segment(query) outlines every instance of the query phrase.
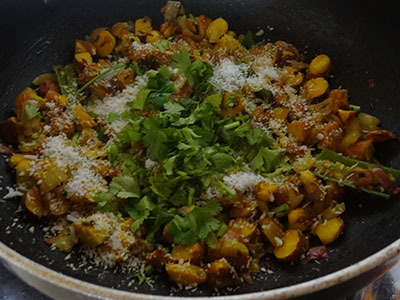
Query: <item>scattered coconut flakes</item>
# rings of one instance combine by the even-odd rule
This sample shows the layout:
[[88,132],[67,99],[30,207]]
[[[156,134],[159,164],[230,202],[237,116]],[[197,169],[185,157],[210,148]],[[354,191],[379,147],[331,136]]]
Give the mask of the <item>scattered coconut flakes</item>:
[[9,199],[17,197],[23,196],[23,193],[20,191],[10,186],[6,186],[6,188],[8,191],[8,192],[4,197],[3,195],[3,199]]

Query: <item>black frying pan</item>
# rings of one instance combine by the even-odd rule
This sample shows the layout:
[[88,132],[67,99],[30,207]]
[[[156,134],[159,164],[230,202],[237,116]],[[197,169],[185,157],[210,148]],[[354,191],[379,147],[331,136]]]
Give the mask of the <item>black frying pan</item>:
[[[341,86],[349,89],[351,102],[361,106],[363,111],[374,114],[383,121],[383,126],[393,131],[400,137],[399,107],[400,101],[400,40],[400,24],[396,8],[373,1],[356,2],[348,1],[321,1],[237,0],[233,1],[221,0],[217,1],[182,1],[187,11],[195,15],[204,14],[211,18],[224,17],[233,30],[244,33],[248,30],[256,31],[261,28],[266,32],[265,37],[271,41],[282,39],[294,44],[310,59],[318,53],[327,53],[333,60],[335,77],[330,80],[332,89]],[[1,0],[0,5],[0,121],[13,114],[14,100],[18,93],[28,86],[34,77],[51,69],[53,64],[65,64],[72,59],[74,40],[83,37],[96,27],[110,26],[118,21],[132,20],[147,15],[151,17],[156,27],[161,24],[162,18],[159,11],[166,1],[124,0],[73,0],[63,1]],[[265,280],[257,280],[251,285],[244,285],[233,291],[222,291],[221,294],[235,294],[248,293],[288,286],[317,278],[344,268],[368,257],[400,238],[400,199],[381,200],[364,195],[350,194],[346,202],[347,210],[344,216],[345,226],[344,235],[329,247],[329,259],[305,265],[298,264],[291,266],[270,259],[266,260],[274,273]],[[95,268],[86,273],[81,270],[72,270],[64,260],[65,254],[53,251],[44,243],[40,226],[46,220],[36,220],[23,213],[16,213],[20,201],[13,199],[0,204],[0,241],[30,259],[62,273],[92,283],[124,290],[134,290],[127,285],[133,275],[116,273]],[[377,147],[377,158],[388,166],[400,168],[400,141],[389,141]],[[159,274],[153,289],[146,285],[138,287],[137,292],[168,295],[172,284],[165,275]],[[349,293],[372,278],[367,274],[350,283],[346,283],[324,295],[338,295]],[[14,183],[14,175],[5,161],[0,160],[1,187]],[[205,288],[197,291],[195,295],[210,295],[210,291]],[[8,229],[14,222],[17,217],[20,227],[14,226],[10,235]],[[67,263],[77,265],[78,259],[73,256]],[[367,81],[371,79],[375,83],[372,89]],[[26,229],[35,226],[34,234]],[[178,295],[189,295],[189,292],[181,291]]]

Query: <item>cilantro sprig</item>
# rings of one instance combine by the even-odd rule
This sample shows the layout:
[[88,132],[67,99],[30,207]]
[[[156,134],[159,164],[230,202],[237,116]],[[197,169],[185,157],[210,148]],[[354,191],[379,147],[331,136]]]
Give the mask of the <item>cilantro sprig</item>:
[[183,217],[176,215],[168,225],[168,233],[172,236],[175,243],[185,245],[191,245],[200,240],[206,239],[209,234],[214,231],[219,229],[221,222],[215,217],[221,212],[222,208],[218,201],[212,199],[207,202],[207,204],[201,207],[196,207],[187,215]]
[[135,100],[130,104],[131,108],[137,110],[141,110],[145,107],[146,103],[147,103],[160,110],[167,101],[174,91],[174,84],[170,80],[170,72],[167,67],[161,65],[160,71],[150,70],[147,74],[148,78],[148,82],[146,87],[140,90]]
[[[210,187],[217,189],[223,196],[230,197],[236,194],[235,190],[224,184],[222,178],[233,170],[241,170],[246,164],[261,174],[273,174],[280,171],[278,167],[284,153],[284,149],[272,147],[273,141],[263,130],[253,127],[249,116],[239,113],[236,118],[221,118],[222,94],[209,84],[208,79],[212,74],[208,70],[207,64],[199,60],[192,63],[189,54],[185,50],[174,54],[174,64],[193,86],[193,98],[178,99],[173,97],[174,85],[169,69],[162,65],[159,70],[151,70],[147,72],[148,82],[139,92],[135,100],[128,104],[128,110],[121,114],[121,119],[126,121],[127,125],[120,131],[115,142],[108,147],[108,158],[114,168],[120,168],[120,174],[111,181],[109,191],[97,194],[95,200],[100,208],[107,209],[116,207],[134,220],[131,230],[136,232],[140,228],[146,228],[146,239],[153,243],[159,242],[162,229],[167,223],[169,232],[175,243],[189,245],[201,240],[211,246],[216,244],[217,239],[227,229],[220,215],[222,208],[217,200],[204,198],[204,191]],[[183,216],[175,214],[176,208],[195,205],[191,212]],[[115,115],[109,114],[109,122],[113,121]],[[198,205],[200,199],[204,205]]]
[[201,60],[197,60],[192,63],[191,61],[190,54],[185,50],[176,52],[173,56],[173,60],[172,67],[178,68],[180,72],[185,74],[187,80],[190,87],[192,87],[197,82],[205,81],[210,78],[213,74],[213,70],[210,64]]

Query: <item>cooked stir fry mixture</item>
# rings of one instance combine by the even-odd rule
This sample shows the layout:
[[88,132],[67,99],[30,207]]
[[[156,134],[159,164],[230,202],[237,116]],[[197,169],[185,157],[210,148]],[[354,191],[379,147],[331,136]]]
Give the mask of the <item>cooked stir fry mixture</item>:
[[[328,84],[333,64],[329,55],[319,54],[308,63],[293,45],[283,41],[254,44],[251,34],[240,35],[230,30],[226,20],[185,14],[179,2],[169,2],[163,9],[165,21],[157,31],[148,17],[96,29],[83,39],[76,40],[73,61],[65,66],[55,66],[52,72],[40,75],[32,82],[37,88],[27,88],[16,98],[16,115],[1,123],[1,131],[17,133],[2,138],[18,144],[18,153],[11,156],[10,163],[16,172],[16,189],[22,196],[22,207],[35,216],[48,218],[55,226],[46,233],[46,242],[63,252],[83,251],[100,264],[110,267],[126,263],[148,275],[157,269],[164,270],[171,280],[182,286],[207,284],[213,288],[233,287],[244,282],[250,283],[254,274],[260,272],[260,259],[267,255],[286,262],[310,260],[328,256],[326,246],[340,237],[345,225],[340,215],[345,212],[344,193],[351,190],[376,197],[388,198],[400,192],[395,183],[400,171],[381,166],[374,161],[374,144],[395,138],[393,133],[378,127],[380,121],[349,102],[347,89],[335,89]],[[319,246],[310,248],[310,241]]]

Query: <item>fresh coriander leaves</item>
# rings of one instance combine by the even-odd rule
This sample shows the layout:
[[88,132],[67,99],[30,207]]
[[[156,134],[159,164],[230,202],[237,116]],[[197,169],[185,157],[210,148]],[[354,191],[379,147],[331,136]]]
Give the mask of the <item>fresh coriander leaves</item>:
[[213,70],[210,64],[201,60],[196,60],[193,64],[191,61],[190,54],[185,50],[183,50],[178,52],[174,53],[172,67],[178,68],[180,72],[185,74],[187,80],[190,87],[192,87],[197,82],[205,81],[210,78],[213,74]]
[[180,115],[180,114],[185,108],[181,105],[178,103],[170,102],[168,102],[164,104],[164,109],[163,114],[169,115],[171,116]]
[[136,198],[140,197],[140,191],[139,186],[134,177],[129,176],[125,175],[119,175],[113,179],[110,185],[110,190],[111,190],[115,191],[116,196],[120,198],[126,199],[127,198]]
[[[212,74],[205,63],[199,60],[192,63],[189,54],[185,50],[174,54],[174,64],[185,76],[194,89],[192,98],[183,99],[170,97],[174,92],[174,84],[170,77],[170,70],[163,65],[159,70],[151,70],[147,72],[148,82],[139,92],[135,100],[128,104],[129,109],[121,114],[121,119],[128,123],[117,136],[116,142],[108,147],[107,152],[109,161],[122,172],[110,182],[109,192],[97,194],[95,200],[104,209],[115,203],[124,205],[124,211],[135,220],[131,229],[135,231],[145,225],[148,241],[155,242],[159,240],[161,229],[167,223],[175,243],[189,245],[201,240],[210,245],[214,245],[224,230],[224,226],[218,218],[221,208],[217,200],[209,200],[203,207],[196,207],[186,216],[175,215],[175,209],[184,205],[195,205],[206,187],[214,186],[222,195],[233,196],[237,193],[222,182],[222,178],[232,169],[240,170],[246,162],[262,175],[272,172],[280,165],[283,149],[269,149],[273,141],[263,130],[251,127],[250,116],[239,114],[233,119],[227,118],[221,119],[222,96],[220,91],[206,81]],[[114,121],[115,116],[109,114],[109,121]],[[144,109],[151,114],[139,112]],[[235,102],[231,99],[233,107]]]
[[249,49],[253,46],[257,44],[256,43],[254,40],[254,37],[251,31],[248,31],[241,43],[242,43],[242,45],[246,47],[248,49]]
[[137,124],[132,123],[134,122],[130,122],[122,129],[118,135],[118,140],[124,143],[138,142],[142,140],[142,134],[140,131],[140,126]]
[[161,109],[165,103],[167,103],[169,98],[174,91],[174,83],[170,81],[170,72],[167,67],[163,66],[162,65],[158,71],[153,70],[147,71],[148,81],[147,86],[142,88],[137,95],[135,100],[129,103],[129,107],[135,110],[143,110],[147,103],[157,109]]
[[159,71],[153,71],[155,72],[149,71],[148,74],[149,79],[148,82],[147,87],[150,91],[147,97],[147,101],[155,107],[161,109],[166,102],[167,104],[169,96],[171,96],[174,91],[174,84],[169,81],[170,76],[170,72],[167,67],[161,66]]
[[155,42],[154,45],[155,46],[159,49],[161,53],[163,53],[167,51],[170,45],[170,38],[166,39],[165,39]]
[[155,204],[153,204],[149,197],[145,196],[138,202],[138,203],[133,206],[129,207],[129,206],[125,207],[125,211],[128,213],[131,218],[135,220],[133,224],[131,226],[131,230],[134,232],[138,230],[139,228],[150,215],[150,212],[155,208]]
[[154,117],[155,118],[148,118],[143,121],[143,130],[144,134],[143,141],[147,149],[147,154],[149,158],[155,161],[158,161],[165,157],[168,149],[166,144],[168,137],[166,133],[159,127],[158,118]]
[[109,192],[99,192],[95,195],[94,200],[100,207],[103,207],[111,201],[115,197],[124,199],[131,198],[140,198],[140,189],[138,184],[135,178],[130,176],[124,175],[119,175],[112,180],[109,186]]
[[209,200],[205,206],[201,207],[195,207],[190,213],[183,217],[176,215],[168,225],[168,231],[175,243],[185,245],[191,245],[200,240],[206,239],[210,232],[219,230],[221,226],[221,222],[215,217],[219,214],[222,208],[217,200]]
[[177,68],[178,68],[180,72],[185,73],[188,71],[192,63],[191,62],[190,54],[186,50],[182,50],[182,51],[175,52],[172,58],[173,58],[173,60],[172,67]]
[[110,112],[108,115],[108,116],[107,120],[109,124],[110,124],[116,120],[116,118],[117,120],[119,116],[118,114],[114,112]]
[[222,98],[220,94],[216,93],[218,94],[212,94],[208,96],[204,99],[202,103],[203,105],[207,104],[211,104],[218,113],[220,111],[220,107],[222,102]]
[[130,68],[134,71],[136,75],[141,76],[145,73],[143,71],[140,67],[137,61],[132,61],[131,66],[130,64]]
[[262,173],[268,173],[272,172],[279,163],[281,159],[285,152],[285,149],[280,148],[276,149],[261,148],[255,156],[255,157],[251,159],[250,163],[250,167],[253,169],[260,171]]
[[74,147],[75,147],[79,139],[80,135],[79,131],[78,133],[77,131],[73,136],[71,140],[71,146]]
[[150,89],[142,88],[137,95],[136,99],[131,103],[131,107],[132,109],[141,110],[144,108],[147,98],[151,91]]
[[226,171],[230,169],[229,168],[233,167],[235,163],[235,160],[232,155],[230,155],[226,153],[215,153],[211,158],[214,164],[214,166],[217,172],[221,172],[221,173]]
[[228,100],[227,100],[225,104],[229,107],[232,107],[230,108],[234,107],[237,101],[237,97],[235,96],[230,96]]

